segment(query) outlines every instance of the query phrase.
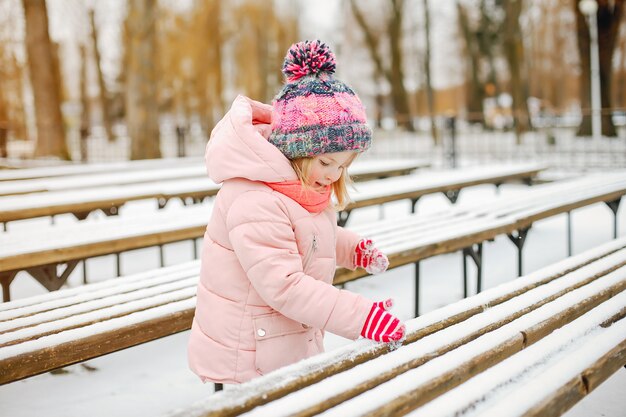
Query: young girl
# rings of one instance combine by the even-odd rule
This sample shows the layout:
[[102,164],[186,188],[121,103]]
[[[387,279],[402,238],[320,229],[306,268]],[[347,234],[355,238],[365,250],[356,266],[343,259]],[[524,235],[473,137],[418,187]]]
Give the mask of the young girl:
[[337,226],[335,209],[346,204],[348,197],[346,185],[349,179],[346,170],[357,154],[370,146],[371,136],[362,103],[351,89],[333,76],[335,65],[334,54],[320,41],[305,41],[291,46],[283,66],[286,84],[270,106],[240,96],[236,98],[230,110],[212,132],[206,154],[208,172],[212,180],[223,185],[217,196],[204,238],[197,304],[188,347],[189,366],[205,382],[240,383],[323,351],[323,335],[325,330],[353,340],[361,336],[377,341],[389,342],[403,339],[405,326],[385,310],[391,306],[391,300],[375,303],[359,295],[332,286],[336,265],[352,269],[362,267],[371,273],[381,273],[389,266],[386,256],[372,246],[372,242]]

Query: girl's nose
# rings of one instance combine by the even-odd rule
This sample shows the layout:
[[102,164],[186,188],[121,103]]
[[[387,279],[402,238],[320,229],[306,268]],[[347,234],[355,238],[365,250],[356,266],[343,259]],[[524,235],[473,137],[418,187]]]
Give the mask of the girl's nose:
[[340,178],[341,173],[341,169],[337,169],[332,171],[327,175],[327,179],[334,183],[335,182]]

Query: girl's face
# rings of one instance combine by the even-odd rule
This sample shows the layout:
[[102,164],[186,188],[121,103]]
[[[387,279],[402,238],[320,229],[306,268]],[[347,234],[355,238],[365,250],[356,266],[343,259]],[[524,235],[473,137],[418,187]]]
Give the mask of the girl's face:
[[356,152],[352,151],[342,151],[344,152],[328,153],[316,156],[313,158],[312,165],[310,172],[308,185],[317,191],[324,191],[326,186],[330,185],[338,180],[345,169],[347,169],[356,156]]

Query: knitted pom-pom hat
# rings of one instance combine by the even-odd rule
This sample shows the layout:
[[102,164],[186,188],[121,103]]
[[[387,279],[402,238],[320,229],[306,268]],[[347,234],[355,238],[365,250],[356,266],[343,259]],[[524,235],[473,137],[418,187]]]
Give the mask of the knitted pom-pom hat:
[[282,71],[286,77],[286,83],[273,101],[272,132],[268,140],[282,151],[288,159],[313,156],[331,152],[353,151],[362,152],[369,148],[371,141],[371,130],[367,124],[365,110],[360,100],[353,90],[342,82],[334,78],[335,64],[335,56],[327,45],[318,40],[311,41],[307,40],[292,45],[285,58]]

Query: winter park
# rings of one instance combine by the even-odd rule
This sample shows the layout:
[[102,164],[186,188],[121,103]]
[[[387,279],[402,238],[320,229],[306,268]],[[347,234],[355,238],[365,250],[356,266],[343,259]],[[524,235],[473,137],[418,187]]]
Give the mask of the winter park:
[[622,0],[239,0],[1,0],[0,13],[0,417],[114,416],[507,416],[626,417],[626,212],[620,203],[626,191],[626,3]]

